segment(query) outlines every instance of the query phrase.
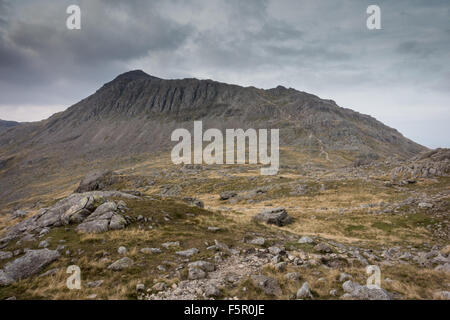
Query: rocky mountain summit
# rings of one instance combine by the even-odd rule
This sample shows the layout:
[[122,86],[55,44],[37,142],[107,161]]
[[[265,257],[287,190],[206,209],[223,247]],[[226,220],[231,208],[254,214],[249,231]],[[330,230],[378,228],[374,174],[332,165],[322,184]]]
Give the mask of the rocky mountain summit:
[[266,90],[227,84],[209,80],[186,79],[176,80],[167,80],[154,77],[139,70],[124,73],[102,87],[92,95],[70,107],[65,111],[54,115],[44,122],[28,126],[21,126],[0,139],[0,146],[4,147],[19,143],[15,148],[34,145],[33,150],[51,145],[52,150],[71,146],[71,153],[76,152],[82,154],[99,148],[108,154],[120,151],[144,152],[153,150],[169,143],[168,138],[175,127],[191,127],[193,120],[203,120],[206,126],[221,128],[276,127],[282,130],[281,139],[284,144],[303,146],[324,146],[330,150],[348,150],[362,153],[391,154],[411,156],[425,148],[405,138],[394,129],[388,127],[371,117],[337,106],[332,100],[325,100],[311,94],[281,87]]
[[[37,181],[40,175],[71,167],[84,168],[84,163],[95,164],[100,168],[105,161],[123,160],[170,150],[174,144],[170,140],[171,133],[178,128],[192,129],[194,120],[203,120],[203,129],[212,128],[224,129],[271,128],[280,128],[280,145],[298,150],[313,157],[320,157],[337,165],[358,159],[366,160],[395,155],[401,158],[407,158],[427,149],[402,136],[399,132],[366,115],[340,107],[333,101],[290,88],[278,87],[266,90],[253,87],[244,87],[208,80],[189,79],[169,80],[157,78],[136,69],[120,75],[103,86],[93,94],[65,110],[39,122],[19,124],[0,134],[0,202],[18,201],[22,195],[31,194],[31,182]],[[282,165],[285,158],[281,157]]]

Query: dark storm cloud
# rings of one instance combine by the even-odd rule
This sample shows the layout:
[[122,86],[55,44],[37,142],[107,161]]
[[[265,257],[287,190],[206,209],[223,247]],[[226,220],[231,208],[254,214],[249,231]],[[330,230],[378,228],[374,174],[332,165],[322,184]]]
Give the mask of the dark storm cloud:
[[[196,77],[267,88],[282,84],[333,99],[343,106],[373,115],[409,136],[429,145],[450,145],[448,129],[432,119],[449,120],[450,46],[450,5],[448,1],[402,0],[395,1],[377,0],[382,12],[382,30],[371,31],[366,28],[366,8],[374,1],[362,0],[323,1],[273,0],[155,0],[151,1],[137,0],[124,1],[112,0],[33,0],[14,1],[0,0],[0,118],[23,119],[41,119],[53,111],[61,110],[83,98],[120,73],[132,69],[138,68],[156,76],[169,78]],[[65,27],[66,9],[69,4],[79,4],[82,11],[82,30],[69,30]],[[430,128],[427,138],[421,133],[423,126]]]

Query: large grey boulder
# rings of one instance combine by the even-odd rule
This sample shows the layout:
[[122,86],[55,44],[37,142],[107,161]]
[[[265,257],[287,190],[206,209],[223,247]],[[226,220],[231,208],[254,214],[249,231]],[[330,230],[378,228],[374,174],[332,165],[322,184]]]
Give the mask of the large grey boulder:
[[312,299],[313,297],[312,292],[311,294],[310,288],[308,282],[305,282],[302,286],[297,292],[296,295],[297,299]]
[[15,281],[23,279],[31,276],[36,274],[40,272],[48,265],[60,257],[60,255],[57,250],[41,249],[39,250],[29,250],[22,256],[8,263],[4,267],[4,272],[7,276]]
[[95,170],[90,172],[83,178],[78,187],[75,191],[75,193],[80,193],[92,191],[102,190],[106,190],[114,184],[119,181],[119,177],[110,170]]
[[353,298],[361,300],[391,300],[390,296],[387,291],[381,288],[370,288],[366,286],[363,286],[355,282],[348,280],[342,286],[343,290]]
[[253,218],[254,221],[267,223],[268,224],[274,224],[278,226],[283,226],[292,223],[292,217],[288,215],[287,211],[283,208],[273,208],[269,209],[266,209],[262,211],[255,216]]

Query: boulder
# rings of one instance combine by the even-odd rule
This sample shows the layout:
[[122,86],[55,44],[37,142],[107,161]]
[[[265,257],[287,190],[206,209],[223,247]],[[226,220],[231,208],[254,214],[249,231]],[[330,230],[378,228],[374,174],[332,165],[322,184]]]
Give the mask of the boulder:
[[362,300],[391,300],[390,296],[387,291],[381,288],[370,288],[366,286],[359,285],[358,283],[349,280],[344,282],[342,286],[343,290],[352,298]]
[[162,252],[160,248],[143,248],[139,251],[142,253],[147,254],[157,254]]
[[131,258],[125,257],[124,257],[120,259],[108,266],[108,269],[116,271],[118,271],[131,267],[134,263],[134,262]]
[[310,288],[308,282],[305,282],[302,286],[297,292],[296,295],[297,299],[312,299],[313,297],[312,292],[311,294]]
[[220,290],[217,286],[213,284],[208,284],[205,290],[205,296],[208,297],[214,297],[212,298],[219,297],[221,295],[221,291]]
[[192,249],[188,249],[183,251],[177,251],[176,254],[184,257],[190,257],[198,253],[200,251],[196,248],[190,248]]
[[286,274],[285,274],[284,278],[287,280],[294,281],[298,281],[300,278],[300,274],[296,272],[291,272]]
[[7,276],[15,281],[30,277],[40,272],[48,265],[52,262],[59,258],[60,254],[56,250],[54,251],[47,249],[42,249],[38,250],[29,250],[22,256],[8,263],[4,267],[4,271],[7,275]]
[[229,199],[237,196],[237,193],[232,191],[225,191],[220,194],[220,200],[227,200]]
[[120,255],[123,255],[127,254],[128,251],[126,247],[122,246],[120,246],[117,251]]
[[314,243],[314,240],[311,238],[307,236],[302,236],[298,241],[298,243],[303,244],[310,244]]
[[90,172],[83,178],[78,187],[75,191],[75,193],[80,193],[92,191],[102,190],[106,190],[114,184],[119,181],[119,177],[110,170],[95,170]]
[[193,280],[204,279],[206,276],[206,272],[201,269],[197,267],[191,267],[193,268],[189,268],[188,273],[188,279]]
[[290,217],[284,208],[273,208],[271,209],[267,209],[262,211],[255,216],[253,218],[254,221],[267,223],[268,224],[274,224],[278,226],[283,226],[292,223],[292,217]]

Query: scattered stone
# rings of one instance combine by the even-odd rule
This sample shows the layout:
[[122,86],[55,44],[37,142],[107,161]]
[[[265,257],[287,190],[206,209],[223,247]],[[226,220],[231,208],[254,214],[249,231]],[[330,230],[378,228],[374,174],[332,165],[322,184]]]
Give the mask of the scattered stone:
[[182,199],[183,201],[188,203],[189,205],[194,206],[201,208],[204,208],[204,204],[203,201],[199,200],[200,199],[189,197],[187,197]]
[[173,247],[178,247],[180,246],[180,242],[178,241],[174,242],[167,242],[162,244],[163,247],[167,249]]
[[291,272],[284,275],[285,279],[292,281],[298,281],[300,278],[300,274],[296,272]]
[[263,246],[265,243],[265,239],[263,237],[260,237],[253,239],[247,242],[250,244]]
[[338,291],[335,289],[333,289],[329,291],[329,295],[333,297],[336,297],[338,295]]
[[141,292],[143,292],[145,289],[145,285],[141,283],[138,283],[136,286],[136,291]]
[[120,246],[118,249],[118,254],[123,255],[127,254],[127,248],[123,246]]
[[450,300],[450,291],[438,291],[434,293],[433,296],[434,299],[445,300]]
[[237,193],[235,192],[229,191],[225,191],[227,192],[222,192],[220,195],[220,200],[227,200],[229,199],[237,196]]
[[143,248],[139,251],[142,253],[147,254],[158,254],[162,252],[160,248]]
[[13,218],[22,218],[27,216],[29,212],[22,210],[18,209],[20,210],[15,210],[12,214]]
[[43,242],[42,240],[39,244],[39,248],[47,248],[49,246],[49,242],[45,240]]
[[278,255],[284,252],[284,250],[276,246],[272,246],[268,248],[270,254],[277,255]]
[[205,290],[205,296],[208,297],[213,297],[215,298],[220,296],[221,294],[221,292],[219,288],[218,288],[213,284],[208,284]]
[[154,285],[153,285],[152,289],[155,291],[162,291],[166,290],[166,284],[163,282],[159,282]]
[[197,248],[190,248],[192,249],[188,249],[183,251],[177,251],[176,254],[182,256],[186,257],[190,257],[200,252],[199,251]]
[[91,281],[86,283],[86,286],[90,288],[96,288],[101,286],[104,282],[104,280],[97,280],[95,281]]
[[127,257],[124,257],[120,259],[108,266],[108,269],[116,271],[118,271],[131,267],[134,263],[135,262],[131,259]]
[[332,252],[332,248],[327,244],[323,242],[318,244],[314,247],[314,249],[315,251],[323,253],[330,253]]
[[206,276],[206,272],[201,269],[197,267],[193,267],[188,270],[188,279],[192,280],[196,280],[205,278]]
[[352,276],[346,273],[342,273],[344,272],[340,273],[339,281],[342,282],[344,282],[348,280],[352,279]]
[[275,263],[274,267],[276,271],[281,272],[285,271],[287,267],[287,263],[285,262],[280,262],[276,264]]
[[359,284],[348,279],[342,286],[343,290],[351,297],[355,299],[366,300],[391,300],[390,296],[387,291],[381,288],[370,288],[366,286],[359,285]]
[[429,209],[433,208],[433,204],[425,202],[420,202],[418,205],[419,208],[425,209]]
[[311,294],[310,288],[308,282],[305,282],[302,286],[297,292],[296,295],[297,299],[312,299],[313,297],[312,292]]
[[314,240],[311,238],[307,236],[302,236],[298,241],[298,243],[305,244],[310,244],[314,243]]
[[188,267],[191,268],[199,268],[204,271],[207,272],[211,272],[215,270],[215,268],[214,264],[211,263],[206,261],[196,261],[188,264]]

